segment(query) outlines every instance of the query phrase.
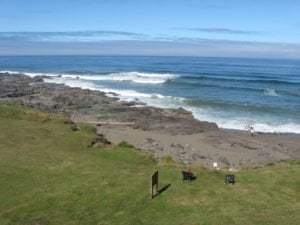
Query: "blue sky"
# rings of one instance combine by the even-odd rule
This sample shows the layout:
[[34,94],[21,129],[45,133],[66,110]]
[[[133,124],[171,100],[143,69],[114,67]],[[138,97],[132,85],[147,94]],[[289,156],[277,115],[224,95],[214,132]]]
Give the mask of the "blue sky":
[[300,0],[178,0],[53,0],[49,1],[31,0],[0,0],[0,54],[97,54],[180,55],[229,56],[257,57],[300,58]]

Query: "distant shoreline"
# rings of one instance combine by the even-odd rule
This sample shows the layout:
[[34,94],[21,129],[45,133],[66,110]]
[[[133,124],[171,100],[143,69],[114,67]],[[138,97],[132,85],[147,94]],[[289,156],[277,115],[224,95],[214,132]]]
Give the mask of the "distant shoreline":
[[[286,96],[276,89],[267,89],[263,87],[251,88],[245,88],[238,94],[244,98],[248,96],[247,91],[254,92],[262,99],[265,99],[263,104],[254,100],[251,104],[243,104],[238,101],[228,99],[222,100],[208,100],[211,98],[207,94],[202,98],[185,97],[184,95],[176,95],[176,93],[167,93],[170,85],[178,80],[180,82],[185,78],[173,73],[128,72],[120,72],[103,74],[75,73],[69,72],[64,73],[52,72],[24,72],[23,74],[31,77],[40,76],[45,76],[44,81],[50,83],[64,84],[67,86],[95,90],[106,93],[109,97],[117,97],[124,101],[137,102],[141,105],[147,105],[159,108],[171,108],[175,109],[181,107],[192,112],[195,118],[205,121],[214,122],[224,129],[243,131],[246,123],[250,122],[257,132],[281,134],[300,134],[300,129],[297,117],[295,112],[290,112],[275,103],[278,101],[287,101]],[[151,92],[147,89],[140,89],[145,84],[157,88],[158,92]],[[20,74],[23,72],[15,71],[4,71],[2,73],[7,72],[11,74]],[[213,77],[205,76],[208,82],[220,82],[208,79],[217,79]],[[206,90],[205,93],[214,93],[215,90],[218,86],[212,86],[212,91]],[[115,82],[121,87],[113,85],[110,87],[111,82]],[[224,89],[225,93],[230,93],[231,90]],[[295,102],[295,107],[298,107],[295,99],[291,99]],[[161,87],[165,87],[165,83],[169,85],[162,89]],[[264,121],[264,117],[270,118]],[[135,89],[135,85],[140,88]],[[223,117],[218,114],[223,113]],[[202,83],[202,80],[196,81]],[[102,81],[100,85],[98,81]],[[242,88],[237,87],[238,90]]]
[[[29,76],[30,77],[34,79],[34,77],[38,77],[38,80],[41,76],[43,80],[43,82],[48,83],[45,79],[49,79],[50,80],[54,78],[55,78],[55,75],[54,77],[45,75],[37,75],[40,74],[44,74],[42,73],[27,73],[11,72],[12,71],[6,72],[4,73],[0,71],[0,74],[19,75]],[[269,132],[255,131],[256,133],[265,134],[270,134],[279,135],[300,137],[300,135],[299,133],[287,132]],[[87,88],[82,88],[85,89],[93,91],[98,91],[105,94],[108,98],[111,98],[115,100],[117,99],[119,95],[113,92],[109,93],[102,92],[101,90],[95,90]],[[131,102],[127,102],[132,106],[134,105],[139,106],[147,106],[147,103],[142,102],[138,101],[129,101]],[[225,131],[238,132],[244,132],[246,131],[242,129],[226,128],[219,128],[221,127],[218,128]],[[70,87],[68,85],[59,83],[51,83],[53,82],[50,83],[54,85],[56,84],[60,86],[61,85],[65,85],[66,87]],[[166,108],[155,107],[155,108],[159,108],[163,110]],[[58,73],[56,76],[57,77],[61,77],[60,76]],[[206,122],[213,123],[215,122],[206,121]],[[33,74],[34,75],[29,75],[29,74]]]
[[253,138],[250,134],[239,130],[219,129],[216,124],[194,119],[191,113],[183,109],[162,109],[148,106],[142,107],[133,107],[138,103],[121,101],[116,97],[109,97],[103,92],[77,88],[71,88],[62,84],[44,83],[45,76],[32,78],[24,75],[13,75],[6,73],[0,73],[0,100],[11,101],[48,112],[61,113],[68,116],[75,122],[102,121],[113,121],[123,123],[129,123],[134,125],[115,126],[108,124],[97,127],[98,133],[103,134],[111,142],[117,144],[124,140],[132,144],[138,149],[144,151],[158,159],[162,157],[169,156],[177,161],[189,164],[199,164],[208,168],[212,167],[213,162],[218,162],[220,167],[236,169],[247,168],[254,168],[291,159],[300,160],[300,135],[292,134],[256,133]]

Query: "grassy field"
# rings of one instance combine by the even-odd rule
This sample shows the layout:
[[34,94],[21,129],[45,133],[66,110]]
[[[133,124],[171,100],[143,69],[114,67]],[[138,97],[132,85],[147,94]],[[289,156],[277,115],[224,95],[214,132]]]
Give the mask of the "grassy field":
[[[224,185],[224,172],[207,171],[201,168],[193,168],[198,178],[195,182],[182,182],[180,173],[184,166],[167,159],[157,163],[134,149],[123,144],[113,148],[87,147],[95,136],[92,129],[87,126],[79,125],[79,130],[75,131],[65,118],[22,108],[15,105],[0,103],[0,224],[26,225],[31,224],[83,225],[87,224],[96,225],[116,224],[121,225],[175,225],[216,224],[220,225],[233,224],[245,225],[250,224],[296,224],[300,224],[300,162],[288,162],[256,170],[236,172],[238,182],[234,185]],[[149,181],[150,175],[157,168],[160,173],[159,188],[169,184],[169,188],[152,200],[149,199]]]

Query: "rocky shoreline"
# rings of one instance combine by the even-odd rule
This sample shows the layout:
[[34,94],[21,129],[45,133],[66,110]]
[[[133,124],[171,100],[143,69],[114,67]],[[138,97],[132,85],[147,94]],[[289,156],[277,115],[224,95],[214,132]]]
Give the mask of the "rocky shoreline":
[[[291,159],[300,160],[300,140],[299,135],[258,134],[253,137],[247,133],[220,129],[215,123],[196,120],[191,113],[183,109],[164,109],[147,106],[141,107],[139,102],[125,102],[119,101],[118,97],[108,97],[104,92],[68,87],[62,84],[45,83],[43,79],[51,77],[39,76],[33,78],[20,74],[0,73],[0,100],[12,101],[47,112],[65,114],[75,122],[91,122],[96,123],[101,122],[103,125],[97,127],[98,132],[103,135],[110,141],[116,144],[124,140],[157,158],[168,156],[179,162],[198,164],[211,169],[213,162],[217,162],[220,168],[234,169],[259,167],[269,164]],[[115,126],[109,123],[114,122]],[[118,123],[123,125],[115,125]]]

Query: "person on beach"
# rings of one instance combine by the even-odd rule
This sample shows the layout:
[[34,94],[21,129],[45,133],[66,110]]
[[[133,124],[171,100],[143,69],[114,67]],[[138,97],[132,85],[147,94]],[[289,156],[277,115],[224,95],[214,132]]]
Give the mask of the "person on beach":
[[250,131],[252,138],[254,135],[254,129],[251,125],[250,130]]
[[250,124],[246,124],[244,128],[244,129],[247,133],[250,132],[250,126],[251,128]]

